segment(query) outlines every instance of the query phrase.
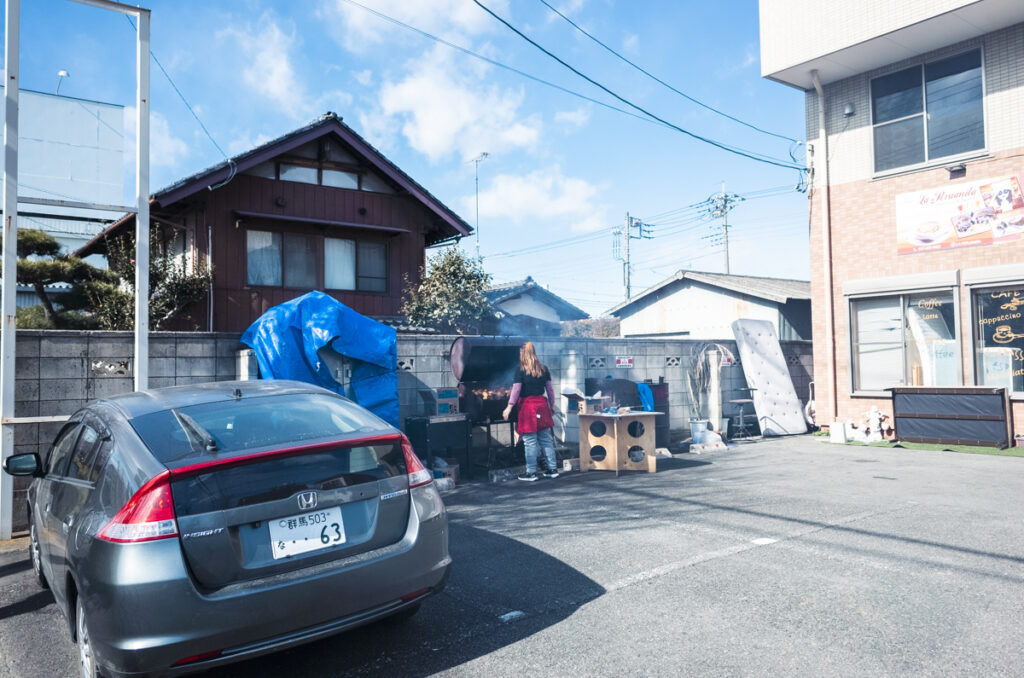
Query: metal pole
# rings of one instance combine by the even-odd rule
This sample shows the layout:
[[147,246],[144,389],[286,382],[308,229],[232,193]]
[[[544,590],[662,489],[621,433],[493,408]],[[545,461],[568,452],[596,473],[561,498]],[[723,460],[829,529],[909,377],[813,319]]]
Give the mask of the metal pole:
[[625,298],[627,302],[631,297],[630,270],[630,248],[631,230],[630,217],[627,210],[625,217],[625,249],[624,254],[625,256],[624,263]]
[[136,191],[137,214],[136,219],[136,247],[134,364],[135,390],[145,390],[148,386],[149,351],[148,347],[149,319],[148,297],[149,287],[150,236],[149,231],[149,145],[150,119],[150,12],[138,11],[137,67],[137,100]]
[[[8,422],[15,416],[16,322],[17,216],[19,97],[20,0],[6,0],[5,62],[6,68],[5,97],[3,201],[2,285],[0,311],[3,321],[0,339],[0,414],[3,422],[0,426],[0,456],[5,462],[14,452],[14,425]],[[13,509],[13,478],[6,473],[0,473],[0,540],[9,540],[12,535]]]
[[723,208],[722,212],[723,222],[723,236],[725,263],[725,273],[730,274],[728,236],[728,232],[727,215],[729,210],[728,201],[725,191],[725,183],[723,179],[721,186],[722,190],[722,204]]

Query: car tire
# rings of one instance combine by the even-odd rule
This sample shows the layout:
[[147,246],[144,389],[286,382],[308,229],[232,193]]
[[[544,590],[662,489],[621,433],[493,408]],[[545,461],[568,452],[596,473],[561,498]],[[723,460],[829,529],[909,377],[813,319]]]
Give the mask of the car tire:
[[31,566],[39,586],[45,589],[49,587],[48,583],[42,570],[42,559],[39,544],[36,533],[35,525],[30,520],[30,526],[29,557]]
[[80,677],[85,678],[100,678],[101,674],[97,667],[84,610],[80,595],[76,599],[75,620],[76,640],[79,656]]

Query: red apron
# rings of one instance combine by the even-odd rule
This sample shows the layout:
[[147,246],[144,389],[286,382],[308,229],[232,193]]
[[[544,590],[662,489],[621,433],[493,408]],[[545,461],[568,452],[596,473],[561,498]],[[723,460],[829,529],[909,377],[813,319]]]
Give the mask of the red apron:
[[553,421],[546,396],[529,396],[521,399],[518,404],[517,432],[521,435],[527,433],[535,433],[542,429],[553,428]]

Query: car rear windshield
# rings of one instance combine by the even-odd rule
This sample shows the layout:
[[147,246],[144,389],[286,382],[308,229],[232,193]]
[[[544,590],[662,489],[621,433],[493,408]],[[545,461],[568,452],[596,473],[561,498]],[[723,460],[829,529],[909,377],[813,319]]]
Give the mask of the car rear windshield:
[[143,415],[130,420],[133,427],[158,460],[165,464],[184,461],[193,458],[270,447],[290,447],[309,441],[343,437],[350,434],[389,431],[390,425],[354,403],[331,396],[318,394],[289,394],[277,396],[241,398],[200,404]]

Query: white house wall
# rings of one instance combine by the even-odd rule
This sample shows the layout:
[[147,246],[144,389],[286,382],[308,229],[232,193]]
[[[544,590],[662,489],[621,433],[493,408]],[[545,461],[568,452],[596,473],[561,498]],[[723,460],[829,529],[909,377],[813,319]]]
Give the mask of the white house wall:
[[623,336],[690,333],[684,336],[689,339],[724,340],[733,338],[731,323],[739,318],[771,321],[778,333],[778,308],[775,303],[744,296],[724,290],[695,285],[685,285],[663,294],[661,299],[621,318],[621,332]]
[[555,323],[560,322],[560,318],[557,312],[551,307],[538,301],[531,296],[526,295],[522,295],[503,302],[499,304],[499,308],[503,311],[511,315],[524,315]]

